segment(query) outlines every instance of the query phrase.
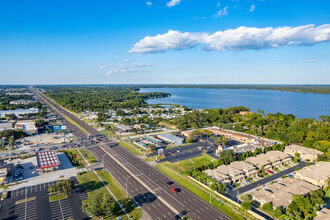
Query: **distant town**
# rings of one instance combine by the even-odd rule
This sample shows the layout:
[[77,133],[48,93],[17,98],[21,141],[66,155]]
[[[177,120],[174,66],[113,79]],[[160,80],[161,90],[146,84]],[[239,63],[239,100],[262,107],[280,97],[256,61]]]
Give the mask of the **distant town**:
[[[75,104],[76,95],[87,94],[92,88],[79,89],[36,87],[3,87],[0,91],[0,182],[1,188],[0,219],[10,219],[17,215],[19,219],[44,219],[46,215],[53,219],[82,219],[102,216],[106,219],[144,219],[144,211],[153,219],[175,218],[190,219],[230,218],[237,219],[328,219],[330,212],[326,205],[330,197],[330,163],[329,116],[324,116],[322,121],[297,119],[290,115],[264,115],[261,110],[253,113],[246,107],[234,107],[226,109],[189,109],[185,106],[171,105],[147,105],[144,100],[165,94],[137,94],[134,88],[107,88],[107,105],[113,107],[105,108],[84,103],[84,97]],[[114,95],[132,93],[129,98],[121,97],[122,100],[111,100]],[[91,208],[99,201],[107,201],[97,210]],[[153,209],[154,206],[165,207],[159,213]],[[194,205],[194,210],[184,213],[184,209]],[[70,98],[67,93],[75,94]],[[105,91],[98,89],[95,93]],[[208,215],[206,209],[212,210]],[[324,135],[318,135],[321,130]]]

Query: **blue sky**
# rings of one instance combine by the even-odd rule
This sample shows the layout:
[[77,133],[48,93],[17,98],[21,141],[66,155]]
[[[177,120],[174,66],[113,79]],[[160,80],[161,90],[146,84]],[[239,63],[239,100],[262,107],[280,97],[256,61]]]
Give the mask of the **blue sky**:
[[88,1],[62,0],[51,1],[37,0],[0,0],[0,84],[64,84],[171,83],[254,84],[330,84],[330,1],[324,0],[313,1],[301,0],[221,0],[150,0],[146,1],[134,0],[113,1],[109,0]]

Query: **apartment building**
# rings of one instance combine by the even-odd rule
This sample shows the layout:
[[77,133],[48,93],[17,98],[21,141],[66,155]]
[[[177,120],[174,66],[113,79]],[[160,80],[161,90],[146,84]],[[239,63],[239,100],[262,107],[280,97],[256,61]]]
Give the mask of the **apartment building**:
[[265,156],[265,154],[260,154],[255,157],[250,157],[245,160],[246,161],[252,164],[260,169],[263,167],[266,171],[266,169],[270,169],[272,168],[272,164],[271,163],[268,159],[268,156]]
[[294,177],[298,179],[304,180],[313,184],[320,187],[324,187],[328,185],[327,184],[328,178],[330,178],[330,162],[319,162],[314,165],[309,166],[302,169],[298,171],[294,174]]
[[223,166],[218,166],[215,170],[222,174],[229,176],[230,180],[233,182],[237,182],[242,180],[245,179],[244,171],[236,169],[229,165],[221,165]]
[[253,199],[261,203],[262,206],[265,203],[271,202],[274,208],[278,207],[285,208],[289,206],[292,203],[294,195],[304,195],[312,191],[319,189],[319,187],[313,185],[305,181],[292,178],[286,178],[276,183],[272,184],[268,186],[257,191],[251,193]]
[[258,172],[256,167],[249,163],[244,161],[234,161],[236,162],[232,162],[230,165],[232,168],[243,171],[244,175],[247,177],[251,178],[255,176]]
[[284,152],[293,156],[295,156],[296,153],[300,154],[300,158],[304,160],[311,161],[312,161],[316,160],[318,155],[322,155],[323,153],[323,152],[313,149],[300,146],[296,145],[290,145],[285,147],[285,151]]
[[202,171],[206,174],[206,175],[212,178],[221,183],[226,184],[230,184],[231,182],[231,180],[229,176],[221,173],[214,169],[214,170],[209,169],[209,170]]

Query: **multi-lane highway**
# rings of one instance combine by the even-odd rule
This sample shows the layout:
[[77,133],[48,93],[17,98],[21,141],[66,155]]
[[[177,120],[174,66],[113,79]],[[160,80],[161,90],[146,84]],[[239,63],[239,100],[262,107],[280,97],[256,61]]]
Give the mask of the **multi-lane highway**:
[[[128,193],[132,196],[148,215],[153,219],[173,219],[178,217],[178,214],[187,216],[191,219],[231,219],[217,209],[172,180],[152,166],[113,141],[108,139],[98,131],[59,106],[35,90],[35,92],[39,100],[53,109],[55,113],[65,121],[69,129],[71,129],[78,138],[85,138],[91,135],[107,142],[104,147],[97,146],[89,148],[92,152],[104,165],[111,174],[123,187],[127,188]],[[174,194],[170,189],[174,187],[180,189],[178,193]],[[175,182],[171,185],[168,185],[167,182]]]

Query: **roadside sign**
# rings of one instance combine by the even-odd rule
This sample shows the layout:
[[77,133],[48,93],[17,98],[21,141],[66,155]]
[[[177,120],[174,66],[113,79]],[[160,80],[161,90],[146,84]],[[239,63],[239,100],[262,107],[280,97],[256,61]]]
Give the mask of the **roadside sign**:
[[61,130],[66,130],[67,129],[66,125],[59,126],[61,127]]
[[56,131],[57,131],[61,130],[61,126],[57,125],[58,126],[53,126],[53,130]]
[[163,155],[164,155],[164,148],[159,148],[158,151],[158,156]]

